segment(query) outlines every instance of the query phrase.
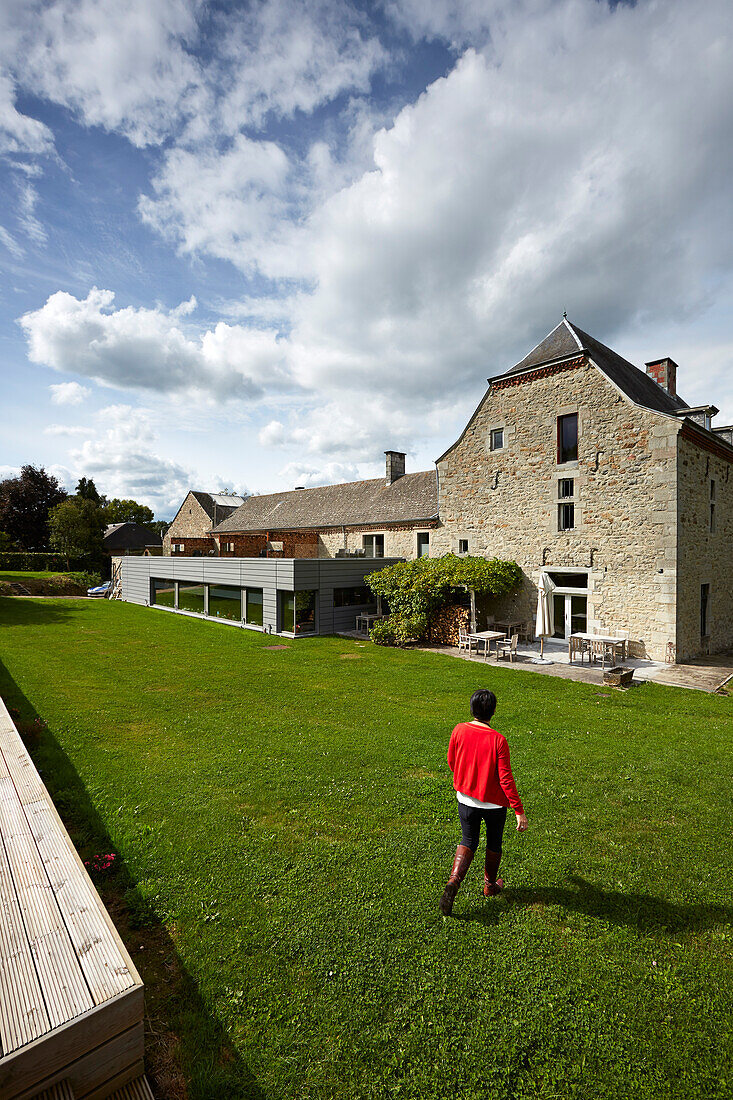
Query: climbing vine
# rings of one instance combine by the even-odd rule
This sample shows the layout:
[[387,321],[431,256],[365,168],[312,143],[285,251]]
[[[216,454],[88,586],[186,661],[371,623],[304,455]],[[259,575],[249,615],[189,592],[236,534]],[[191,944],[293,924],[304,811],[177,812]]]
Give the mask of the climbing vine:
[[383,597],[389,602],[390,616],[375,624],[370,635],[377,644],[392,644],[403,645],[419,640],[425,636],[431,618],[439,608],[458,592],[474,590],[477,595],[501,596],[518,587],[522,572],[516,562],[448,554],[437,558],[424,556],[411,561],[400,562],[366,576],[365,581],[374,593]]

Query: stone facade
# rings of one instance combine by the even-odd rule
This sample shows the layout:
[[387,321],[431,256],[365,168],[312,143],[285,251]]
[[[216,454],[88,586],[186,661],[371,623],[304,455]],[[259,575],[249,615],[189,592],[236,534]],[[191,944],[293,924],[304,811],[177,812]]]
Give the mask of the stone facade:
[[[718,652],[733,646],[733,452],[685,422],[678,438],[678,514],[677,519],[678,555],[677,653],[680,660],[701,652]],[[703,633],[702,613],[702,585],[707,585],[707,633]]]
[[[634,653],[664,658],[667,643],[676,641],[677,545],[676,528],[677,502],[676,453],[680,420],[636,406],[626,399],[585,356],[572,361],[496,381],[487,393],[457,444],[438,461],[440,527],[433,539],[432,553],[457,552],[462,539],[470,554],[515,560],[525,573],[521,590],[497,607],[497,617],[518,617],[534,621],[540,570],[587,574],[587,620],[589,629],[628,631]],[[578,414],[578,459],[559,465],[557,438],[558,416]],[[568,501],[574,505],[574,528],[560,531],[559,508]],[[490,432],[503,428],[503,448],[490,450]],[[572,481],[572,497],[561,497],[561,481]]]
[[182,552],[188,556],[192,551],[194,545],[187,540],[207,540],[202,552],[207,553],[210,549],[216,550],[214,541],[210,534],[213,525],[212,520],[192,492],[189,491],[163,540],[163,555],[171,555],[171,543],[191,545],[192,549],[187,549]]

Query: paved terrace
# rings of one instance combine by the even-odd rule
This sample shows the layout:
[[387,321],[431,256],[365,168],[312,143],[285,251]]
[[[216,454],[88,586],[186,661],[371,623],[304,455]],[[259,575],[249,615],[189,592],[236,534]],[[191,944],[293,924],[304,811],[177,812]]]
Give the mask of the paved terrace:
[[[590,664],[576,660],[571,664],[569,660],[567,642],[549,639],[544,644],[544,655],[551,663],[544,664],[534,663],[540,654],[540,643],[520,644],[514,663],[503,658],[497,662],[493,653],[489,661],[453,647],[445,646],[423,646],[419,648],[432,652],[441,653],[483,665],[497,665],[594,684],[603,684],[603,670],[600,664]],[[684,664],[668,664],[628,657],[617,663],[634,670],[634,682],[650,681],[667,685],[714,692],[728,684],[729,690],[733,690],[733,653],[694,659]]]
[[78,1100],[101,1100],[108,1097],[153,1100],[143,1073],[143,984],[76,852],[6,708],[0,698],[0,1097],[4,1100],[27,1100],[39,1096]]

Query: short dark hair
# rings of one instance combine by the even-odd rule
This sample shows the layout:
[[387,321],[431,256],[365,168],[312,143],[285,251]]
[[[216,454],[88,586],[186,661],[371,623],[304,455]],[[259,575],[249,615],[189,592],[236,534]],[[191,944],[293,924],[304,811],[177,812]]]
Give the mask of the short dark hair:
[[470,701],[470,708],[472,716],[479,721],[484,722],[488,722],[496,711],[497,701],[495,694],[491,691],[487,689],[478,689],[472,695]]

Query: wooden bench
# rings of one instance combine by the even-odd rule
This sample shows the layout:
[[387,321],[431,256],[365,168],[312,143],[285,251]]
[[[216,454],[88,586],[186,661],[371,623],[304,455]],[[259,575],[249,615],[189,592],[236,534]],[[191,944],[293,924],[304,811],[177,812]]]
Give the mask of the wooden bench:
[[101,1100],[114,1096],[153,1097],[143,1075],[143,984],[74,847],[4,705],[0,699],[0,1096],[5,1100],[27,1100],[40,1096],[71,1100]]

